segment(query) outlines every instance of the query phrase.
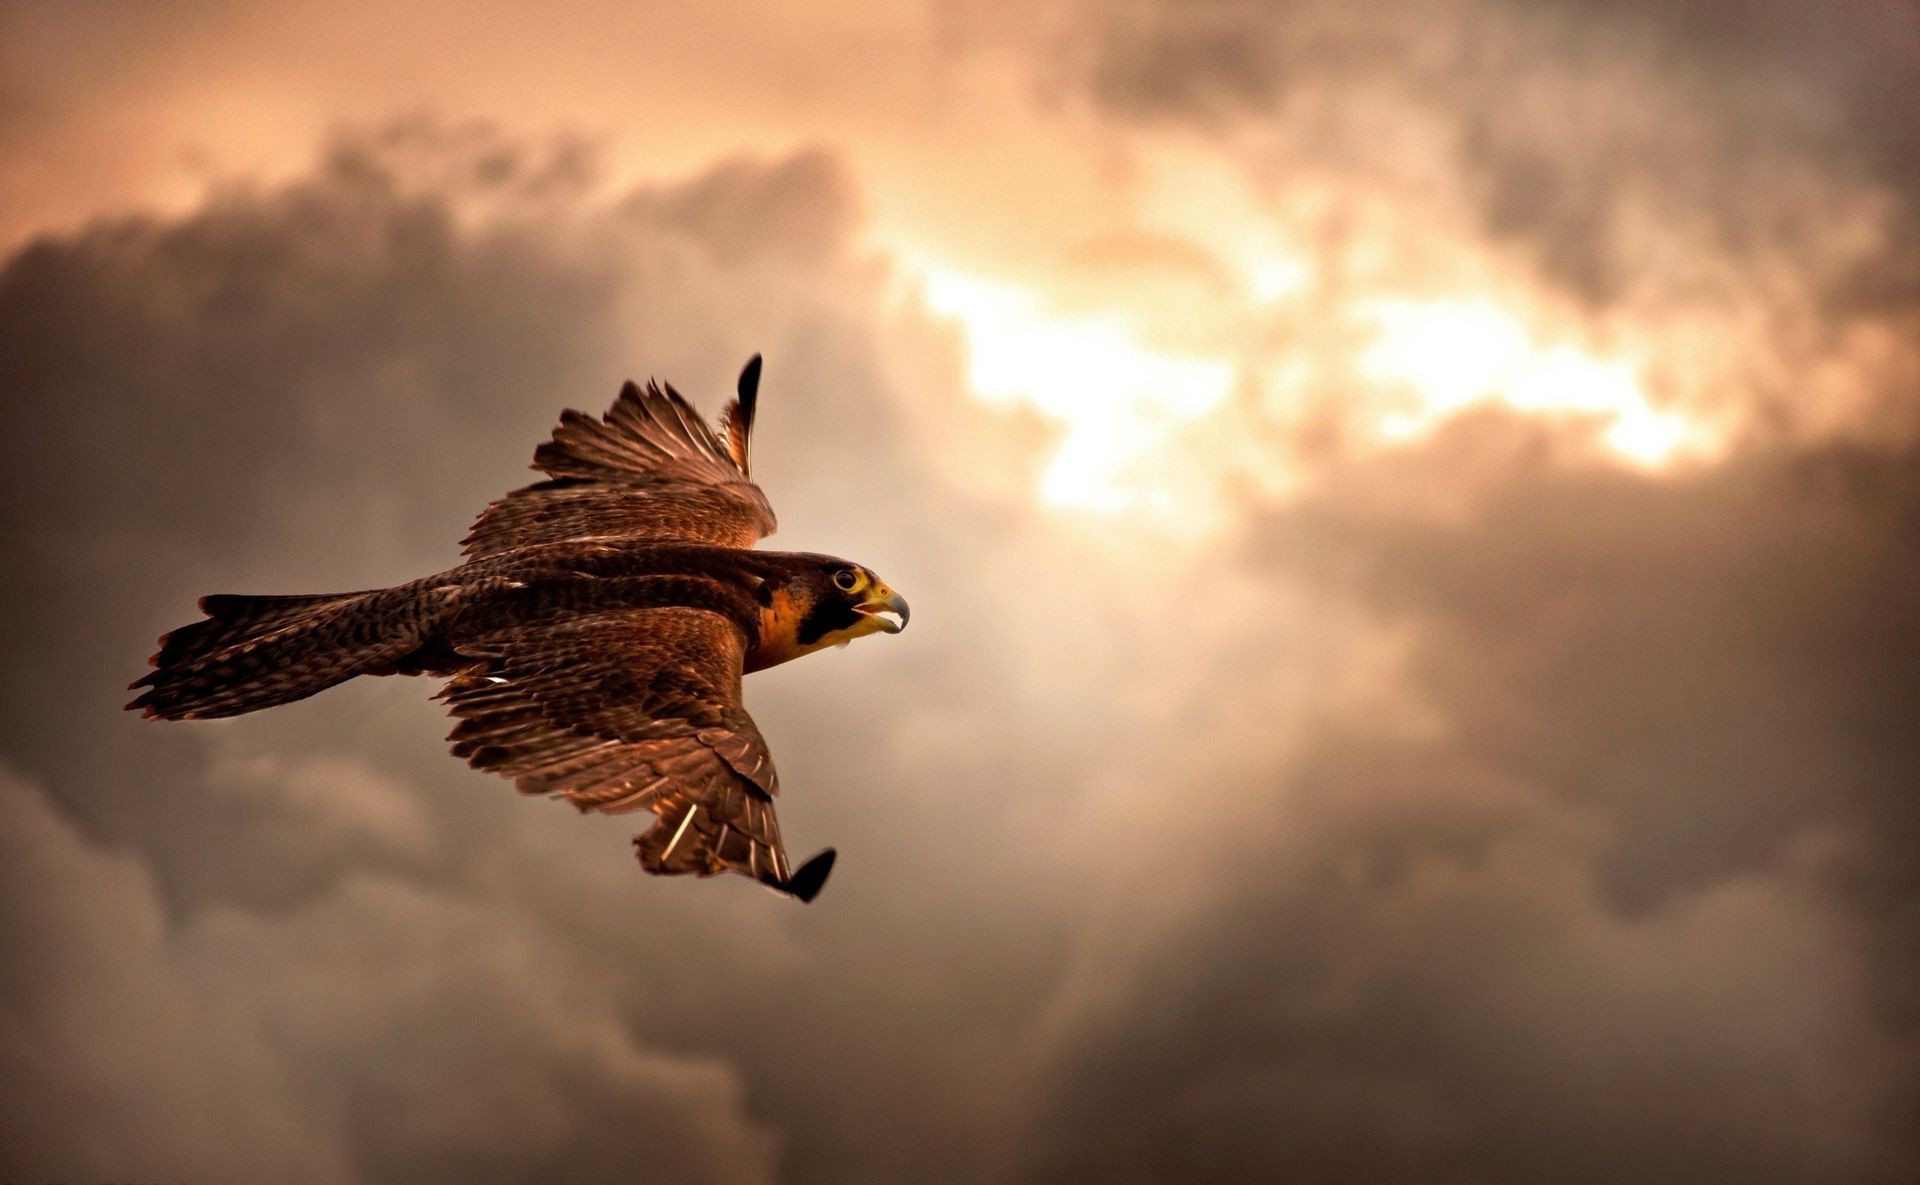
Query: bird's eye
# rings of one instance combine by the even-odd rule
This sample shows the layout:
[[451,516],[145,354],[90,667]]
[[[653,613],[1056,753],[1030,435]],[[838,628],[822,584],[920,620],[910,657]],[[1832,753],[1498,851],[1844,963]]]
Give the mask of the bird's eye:
[[853,570],[844,569],[835,573],[833,579],[836,586],[844,591],[853,591],[858,583],[858,576]]

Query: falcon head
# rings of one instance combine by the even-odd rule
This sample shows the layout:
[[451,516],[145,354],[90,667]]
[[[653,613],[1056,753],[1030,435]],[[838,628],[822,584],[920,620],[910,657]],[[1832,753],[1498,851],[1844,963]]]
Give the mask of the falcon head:
[[910,619],[909,603],[868,568],[833,556],[792,556],[784,571],[767,582],[767,593],[761,613],[759,642],[747,659],[747,671],[779,664],[829,646],[840,646],[872,633],[899,633]]

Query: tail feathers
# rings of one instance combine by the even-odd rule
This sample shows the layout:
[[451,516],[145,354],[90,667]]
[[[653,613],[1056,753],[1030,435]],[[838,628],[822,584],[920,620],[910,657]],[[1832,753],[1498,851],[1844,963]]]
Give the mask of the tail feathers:
[[245,642],[268,627],[295,621],[327,608],[359,599],[367,595],[366,591],[353,593],[275,596],[217,594],[201,597],[197,605],[207,618],[173,630],[159,638],[160,650],[149,659],[149,664],[161,668],[189,663],[219,650]]
[[189,719],[233,716],[298,700],[398,659],[418,645],[414,630],[382,630],[380,616],[366,603],[376,592],[307,596],[207,596],[199,602],[208,619],[176,629],[160,638],[160,649],[150,660],[155,669],[129,687],[146,690],[125,707],[155,718]]

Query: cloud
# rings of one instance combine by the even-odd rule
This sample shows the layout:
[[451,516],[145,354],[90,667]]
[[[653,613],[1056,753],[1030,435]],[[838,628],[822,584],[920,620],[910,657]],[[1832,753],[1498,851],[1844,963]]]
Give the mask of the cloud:
[[183,925],[170,924],[139,857],[90,844],[59,816],[38,788],[10,774],[0,779],[0,833],[7,847],[4,927],[15,952],[0,988],[9,1025],[0,1057],[10,1080],[30,1087],[9,1092],[3,1108],[10,1172],[54,1178],[343,1181],[520,1180],[551,1173],[608,1180],[643,1172],[653,1180],[771,1182],[778,1141],[745,1115],[738,1071],[712,1058],[672,1054],[638,1045],[617,1011],[615,985],[533,920],[495,902],[462,900],[382,877],[357,878],[322,903],[275,918],[217,909]]
[[[1285,497],[1237,489],[1221,537],[1171,540],[1122,518],[1043,513],[1030,502],[1050,429],[969,397],[963,343],[867,244],[866,193],[835,149],[722,161],[678,180],[624,188],[578,139],[527,140],[482,126],[407,122],[347,135],[286,184],[224,187],[184,214],[123,216],[26,245],[0,268],[0,368],[18,380],[4,408],[6,585],[0,750],[21,773],[4,784],[7,897],[7,1077],[44,1086],[3,1100],[6,1137],[46,1173],[352,1181],[518,1178],[844,1181],[1267,1178],[1500,1181],[1562,1176],[1874,1181],[1895,1176],[1914,1079],[1912,903],[1915,522],[1912,452],[1777,440],[1669,474],[1629,471],[1581,447],[1592,426],[1471,409],[1403,448],[1327,449],[1261,420],[1241,435],[1258,462],[1303,466]],[[669,378],[710,409],[751,351],[769,358],[755,465],[783,520],[774,544],[858,556],[915,601],[910,633],[754,676],[747,697],[781,764],[787,834],[842,850],[832,892],[802,911],[744,884],[648,880],[634,871],[621,826],[518,798],[444,755],[445,722],[418,681],[368,680],[256,718],[164,729],[117,711],[149,641],[207,591],[310,591],[391,583],[448,565],[470,514],[511,484],[561,406],[599,407],[625,376]],[[1232,259],[1177,237],[1115,234],[1072,257],[1089,291],[1120,273],[1230,296]],[[101,1145],[86,1100],[109,1099],[125,1139]]]
[[1917,363],[1911,350],[1920,259],[1920,144],[1894,95],[1913,91],[1920,29],[1903,6],[1860,2],[1813,17],[1796,4],[1514,5],[1488,0],[1442,5],[1349,6],[1222,0],[1196,4],[1086,4],[1070,8],[1084,23],[1065,59],[1092,106],[1120,129],[1122,143],[1202,143],[1250,179],[1263,217],[1289,229],[1312,265],[1314,295],[1433,298],[1486,292],[1490,280],[1532,289],[1523,305],[1568,301],[1573,333],[1639,358],[1653,401],[1728,422],[1738,438],[1912,435]]
[[[1034,1180],[1234,1180],[1276,1170],[1325,1181],[1528,1180],[1894,1181],[1915,1152],[1903,1117],[1916,1099],[1912,909],[1920,752],[1905,724],[1920,705],[1912,595],[1920,569],[1913,454],[1841,451],[1766,458],[1684,482],[1522,463],[1466,514],[1437,521],[1419,501],[1393,512],[1338,492],[1270,515],[1252,531],[1249,560],[1277,576],[1333,588],[1407,643],[1396,682],[1413,709],[1325,714],[1297,752],[1275,751],[1231,790],[1187,799],[1160,851],[1175,868],[1215,868],[1144,952],[1119,943],[1097,948],[1079,978],[1120,986],[1080,999],[1057,1019],[1058,1071],[1033,1128]],[[1431,446],[1437,457],[1461,455],[1459,431]],[[1392,459],[1354,479],[1377,488]]]
[[[1896,4],[1848,4],[1817,19],[1791,3],[1640,3],[1513,5],[1496,0],[1435,6],[1389,5],[1353,10],[1322,4],[1273,4],[1258,0],[1215,0],[1191,5],[1093,3],[1080,7],[1092,31],[1085,78],[1097,100],[1127,117],[1222,121],[1250,111],[1282,116],[1281,128],[1310,137],[1310,151],[1327,159],[1380,165],[1396,141],[1341,143],[1328,135],[1350,120],[1386,119],[1376,132],[1416,131],[1418,104],[1450,135],[1464,173],[1492,173],[1487,214],[1499,219],[1502,186],[1523,186],[1531,169],[1534,199],[1504,209],[1509,219],[1575,217],[1578,202],[1600,217],[1654,185],[1695,201],[1739,196],[1716,227],[1730,237],[1752,236],[1768,227],[1750,216],[1771,198],[1738,188],[1746,169],[1817,160],[1836,172],[1855,168],[1911,199],[1920,146],[1892,96],[1911,86],[1920,27]],[[1681,160],[1671,153],[1690,144],[1709,155]],[[1353,112],[1328,108],[1334,97],[1360,104]]]

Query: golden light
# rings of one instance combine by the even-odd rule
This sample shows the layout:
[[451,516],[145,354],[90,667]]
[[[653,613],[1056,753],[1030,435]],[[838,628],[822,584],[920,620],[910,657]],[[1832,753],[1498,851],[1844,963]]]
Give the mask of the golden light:
[[[1050,302],[1051,289],[973,275],[908,251],[900,253],[928,308],[955,323],[965,337],[968,385],[979,399],[1030,406],[1065,429],[1035,494],[1055,508],[1133,515],[1137,525],[1197,538],[1226,523],[1236,489],[1282,498],[1303,486],[1302,456],[1285,445],[1295,427],[1306,432],[1332,383],[1337,416],[1359,431],[1348,439],[1361,448],[1415,443],[1469,408],[1490,405],[1590,429],[1597,447],[1624,464],[1653,470],[1714,451],[1713,424],[1653,402],[1635,356],[1587,349],[1578,318],[1520,304],[1506,290],[1440,299],[1394,295],[1348,296],[1340,309],[1316,307],[1311,266],[1280,251],[1249,249],[1236,263],[1241,285],[1154,306],[1155,277],[1109,279],[1111,290],[1075,291],[1072,304]],[[1228,397],[1242,378],[1278,396],[1251,407],[1228,404]],[[1329,317],[1355,331],[1308,332]],[[1281,347],[1267,333],[1275,323],[1292,327]]]
[[1051,314],[1033,293],[1012,285],[988,281],[932,265],[920,269],[927,303],[935,312],[958,321],[968,338],[970,386],[987,400],[1024,401],[1065,426],[1065,436],[1042,481],[1041,496],[1052,505],[1106,511],[1180,509],[1166,445],[1174,431],[1213,412],[1227,398],[1234,368],[1224,359],[1183,356],[1142,346],[1117,317],[1064,317]]
[[1417,406],[1388,414],[1379,422],[1382,435],[1390,439],[1418,438],[1464,408],[1487,401],[1542,415],[1601,417],[1608,422],[1600,439],[1616,455],[1641,466],[1658,467],[1702,442],[1700,429],[1684,416],[1654,407],[1641,387],[1635,367],[1625,359],[1595,357],[1570,344],[1541,345],[1518,318],[1484,299],[1433,300],[1378,299],[1363,303],[1358,313],[1378,334],[1357,360],[1361,374],[1374,382],[1413,394]]

